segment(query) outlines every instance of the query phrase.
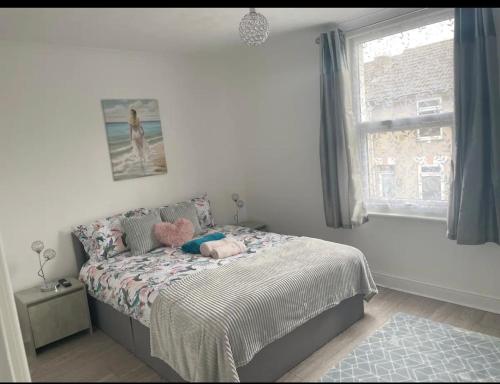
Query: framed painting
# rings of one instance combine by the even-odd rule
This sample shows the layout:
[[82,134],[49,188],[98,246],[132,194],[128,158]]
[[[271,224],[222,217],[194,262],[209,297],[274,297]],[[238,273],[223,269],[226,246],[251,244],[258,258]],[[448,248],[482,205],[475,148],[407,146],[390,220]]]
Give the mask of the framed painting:
[[114,181],[147,176],[166,174],[167,168],[159,110],[159,105],[157,99],[106,99],[101,101],[103,110],[105,126],[112,170]]

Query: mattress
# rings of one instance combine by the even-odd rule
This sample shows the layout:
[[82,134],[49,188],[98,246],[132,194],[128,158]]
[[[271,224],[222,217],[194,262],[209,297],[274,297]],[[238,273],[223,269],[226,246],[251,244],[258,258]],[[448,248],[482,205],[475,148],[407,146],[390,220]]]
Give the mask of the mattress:
[[86,284],[88,293],[95,298],[111,306],[122,313],[132,317],[148,327],[150,326],[150,319],[151,307],[160,290],[183,279],[195,273],[229,264],[243,258],[253,257],[262,250],[288,242],[296,237],[292,236],[260,231],[244,227],[229,225],[213,227],[205,233],[216,232],[222,232],[229,238],[234,238],[244,242],[247,247],[246,251],[240,254],[220,260],[186,253],[179,248],[165,247],[159,248],[147,254],[138,256],[131,256],[130,252],[125,252],[105,261],[97,261],[89,260],[81,268],[79,278],[82,283]]

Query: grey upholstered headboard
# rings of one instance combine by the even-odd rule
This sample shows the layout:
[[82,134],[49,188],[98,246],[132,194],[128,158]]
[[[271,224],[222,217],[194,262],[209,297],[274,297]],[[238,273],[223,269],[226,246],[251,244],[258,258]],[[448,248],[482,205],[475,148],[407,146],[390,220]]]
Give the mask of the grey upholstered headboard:
[[84,263],[89,259],[89,258],[83,246],[83,245],[77,237],[72,233],[71,236],[72,236],[73,246],[75,254],[77,265],[78,272],[79,272]]

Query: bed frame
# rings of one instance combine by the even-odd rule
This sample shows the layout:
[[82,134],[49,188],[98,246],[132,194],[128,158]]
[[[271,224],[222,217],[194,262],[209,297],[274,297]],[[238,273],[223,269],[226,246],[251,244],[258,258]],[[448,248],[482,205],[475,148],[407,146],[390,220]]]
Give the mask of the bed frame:
[[[256,354],[249,363],[237,369],[241,382],[271,382],[276,380],[333,338],[364,316],[363,295],[357,295],[343,301],[336,306],[311,319],[288,334],[268,345]],[[105,333],[123,346],[145,363],[155,370],[164,380],[176,382],[185,381],[169,365],[160,359],[150,356],[150,330],[140,322],[118,311],[111,306],[88,295],[89,305],[93,325],[99,328]],[[72,234],[78,270],[89,259],[80,241]]]

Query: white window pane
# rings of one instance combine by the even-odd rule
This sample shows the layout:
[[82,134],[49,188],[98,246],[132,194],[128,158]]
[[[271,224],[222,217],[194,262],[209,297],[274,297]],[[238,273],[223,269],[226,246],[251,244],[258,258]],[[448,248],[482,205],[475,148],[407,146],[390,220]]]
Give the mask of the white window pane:
[[[410,117],[432,113],[453,112],[453,19],[423,26],[359,44],[358,53],[359,61],[358,65],[360,113],[361,121],[372,121],[389,120],[405,117]],[[424,102],[419,106],[420,100],[429,100]]]

